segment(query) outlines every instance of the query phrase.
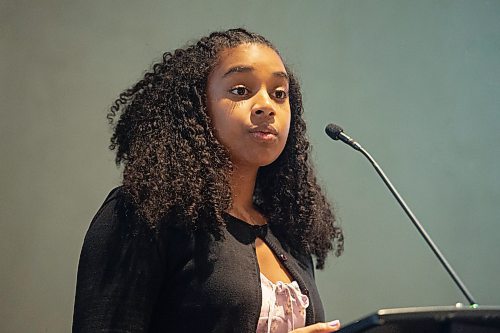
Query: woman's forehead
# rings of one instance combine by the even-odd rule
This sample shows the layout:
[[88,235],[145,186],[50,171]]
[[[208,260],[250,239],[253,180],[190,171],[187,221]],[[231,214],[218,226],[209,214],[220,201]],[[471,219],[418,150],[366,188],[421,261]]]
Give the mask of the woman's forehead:
[[286,73],[285,67],[279,55],[271,47],[261,44],[242,44],[236,47],[223,50],[220,52],[217,65],[214,71],[226,73],[232,69],[243,68],[251,68],[266,67],[273,71]]

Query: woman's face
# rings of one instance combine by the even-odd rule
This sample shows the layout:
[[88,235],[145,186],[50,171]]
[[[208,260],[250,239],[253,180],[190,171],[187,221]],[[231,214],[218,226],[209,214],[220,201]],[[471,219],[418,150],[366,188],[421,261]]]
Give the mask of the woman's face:
[[291,113],[288,95],[289,87],[289,82],[285,67],[277,53],[269,47],[259,44],[243,44],[233,48],[224,50],[219,54],[218,63],[208,78],[207,95],[207,103],[208,111],[214,127],[216,138],[229,150],[231,161],[237,166],[249,166],[258,167],[268,165],[278,158],[285,146],[290,126]]

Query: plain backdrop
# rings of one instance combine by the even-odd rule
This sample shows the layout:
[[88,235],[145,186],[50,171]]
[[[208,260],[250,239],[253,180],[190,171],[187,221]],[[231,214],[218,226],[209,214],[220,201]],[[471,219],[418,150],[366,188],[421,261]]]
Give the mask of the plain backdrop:
[[274,42],[302,82],[306,118],[318,175],[335,208],[345,230],[345,254],[339,258],[330,257],[326,269],[316,274],[328,319],[340,319],[344,324],[381,308],[432,305],[449,305],[465,301],[364,157],[325,136],[324,127],[331,122],[338,123],[374,155],[481,305],[500,303],[500,0],[388,0],[134,1],[109,1],[1,0],[0,5],[0,294],[0,332],[69,332],[71,324],[78,257],[88,224],[109,191],[120,182],[120,170],[115,167],[113,154],[108,151],[110,132],[105,116],[115,97],[136,81],[164,51],[176,49],[214,30],[243,26],[264,35]]

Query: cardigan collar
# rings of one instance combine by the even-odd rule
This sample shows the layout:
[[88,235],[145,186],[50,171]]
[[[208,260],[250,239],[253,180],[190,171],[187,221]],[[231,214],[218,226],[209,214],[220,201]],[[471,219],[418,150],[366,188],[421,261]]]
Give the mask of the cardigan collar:
[[265,239],[268,233],[268,224],[262,225],[252,225],[227,213],[224,214],[226,224],[226,228],[228,232],[234,236],[237,240],[244,244],[249,244],[254,242],[257,237]]

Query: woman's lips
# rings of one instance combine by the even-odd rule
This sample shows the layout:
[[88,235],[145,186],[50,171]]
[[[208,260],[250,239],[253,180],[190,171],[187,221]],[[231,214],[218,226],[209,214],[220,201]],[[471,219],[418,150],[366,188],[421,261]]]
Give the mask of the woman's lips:
[[263,142],[269,142],[269,143],[273,142],[277,140],[277,135],[273,134],[274,133],[255,131],[257,132],[252,132],[250,133],[253,138],[258,141]]
[[271,143],[277,140],[278,138],[278,132],[274,127],[270,126],[267,126],[263,127],[257,127],[250,130],[250,135],[256,140],[260,142]]

